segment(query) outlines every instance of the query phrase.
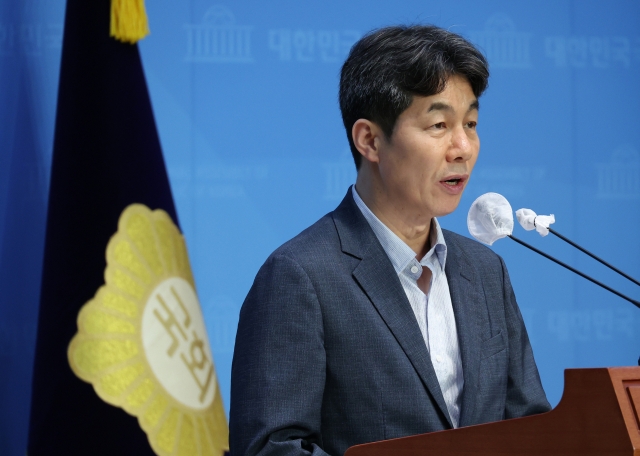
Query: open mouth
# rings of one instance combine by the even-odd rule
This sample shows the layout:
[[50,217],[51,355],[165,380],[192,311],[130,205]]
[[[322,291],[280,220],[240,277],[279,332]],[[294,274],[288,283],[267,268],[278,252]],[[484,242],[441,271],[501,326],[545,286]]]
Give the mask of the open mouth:
[[446,184],[447,185],[452,186],[456,186],[463,180],[460,178],[451,178],[453,179],[449,179],[442,182]]

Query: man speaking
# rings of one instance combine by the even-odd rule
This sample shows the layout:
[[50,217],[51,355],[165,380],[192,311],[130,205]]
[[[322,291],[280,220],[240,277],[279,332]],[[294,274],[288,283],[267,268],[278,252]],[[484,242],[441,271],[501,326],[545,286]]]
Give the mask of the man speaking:
[[484,246],[441,228],[436,218],[455,211],[475,164],[480,146],[477,130],[479,98],[487,86],[488,70],[484,56],[462,37],[434,26],[388,27],[371,32],[354,45],[340,73],[340,108],[357,169],[357,181],[336,209],[275,251],[262,266],[241,309],[232,370],[230,432],[231,455],[342,455],[351,445],[541,413],[551,409],[543,391],[524,324],[502,259]]

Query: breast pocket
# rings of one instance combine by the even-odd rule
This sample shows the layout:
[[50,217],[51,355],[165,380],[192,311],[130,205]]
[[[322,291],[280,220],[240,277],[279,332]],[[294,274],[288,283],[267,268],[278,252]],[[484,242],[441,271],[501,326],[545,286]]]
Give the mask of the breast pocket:
[[482,342],[481,351],[481,359],[485,359],[503,351],[506,347],[502,331],[497,334],[489,339]]

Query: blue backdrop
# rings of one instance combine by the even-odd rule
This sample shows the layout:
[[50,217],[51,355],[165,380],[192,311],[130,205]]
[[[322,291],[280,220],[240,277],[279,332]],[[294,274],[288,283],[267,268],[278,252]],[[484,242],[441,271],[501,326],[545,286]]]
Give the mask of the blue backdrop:
[[[636,277],[640,277],[640,83],[640,3],[633,1],[546,0],[533,3],[503,0],[436,2],[333,1],[316,2],[235,0],[222,4],[204,0],[146,2],[152,34],[139,44],[180,220],[186,237],[225,402],[228,411],[231,358],[239,309],[259,267],[273,249],[335,207],[356,177],[336,101],[339,69],[352,43],[371,28],[396,23],[433,23],[468,37],[487,54],[491,67],[490,87],[482,99],[479,128],[482,144],[479,161],[458,211],[440,220],[443,226],[466,235],[466,212],[473,199],[488,190],[504,194],[515,209],[526,207],[557,217],[556,229]],[[64,0],[10,0],[0,4],[0,366],[0,455],[23,455],[26,447],[30,388],[64,10]],[[640,354],[640,310],[506,239],[492,247],[506,259],[549,399],[555,405],[562,394],[564,369],[572,367],[635,365]],[[518,225],[513,233],[638,299],[640,290],[557,240],[524,232]]]

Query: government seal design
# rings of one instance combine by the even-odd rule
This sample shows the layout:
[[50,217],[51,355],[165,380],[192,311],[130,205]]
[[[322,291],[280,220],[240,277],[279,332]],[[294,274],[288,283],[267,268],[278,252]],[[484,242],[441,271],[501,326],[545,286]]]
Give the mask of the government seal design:
[[78,316],[78,331],[67,348],[70,367],[79,378],[92,384],[99,397],[107,403],[120,407],[137,418],[155,453],[161,456],[178,455],[222,455],[228,448],[228,428],[216,377],[214,364],[183,237],[167,213],[161,210],[152,211],[142,204],[134,204],[127,207],[120,216],[117,233],[109,241],[106,252],[105,284],[98,289],[94,297],[83,306]]

